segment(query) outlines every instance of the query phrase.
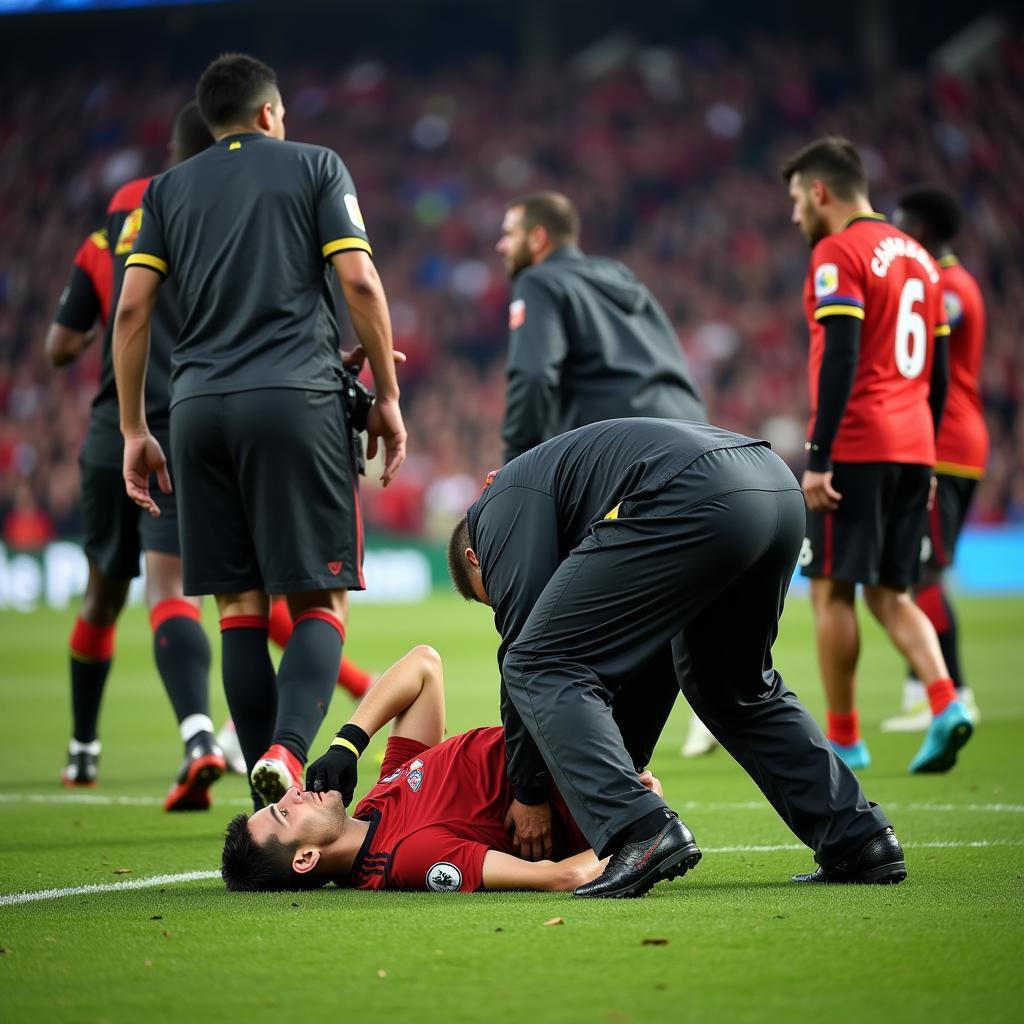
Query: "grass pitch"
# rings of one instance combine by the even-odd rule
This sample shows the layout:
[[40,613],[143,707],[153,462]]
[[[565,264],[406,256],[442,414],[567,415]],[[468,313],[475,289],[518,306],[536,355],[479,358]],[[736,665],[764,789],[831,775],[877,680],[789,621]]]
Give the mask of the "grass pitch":
[[[697,870],[635,902],[577,902],[557,894],[371,894],[328,889],[312,894],[228,895],[217,879],[170,880],[154,887],[130,889],[137,880],[217,869],[223,823],[245,806],[245,786],[236,776],[217,783],[213,812],[169,817],[159,809],[181,754],[174,722],[150,659],[148,626],[139,608],[124,615],[102,720],[101,787],[71,794],[57,783],[68,729],[66,641],[73,615],[68,613],[3,614],[0,623],[0,1010],[1,1021],[275,1021],[516,1022],[787,1021],[812,1015],[836,1023],[887,1015],[904,1021],[1020,1020],[1024,1003],[1024,782],[1019,758],[1024,738],[1024,696],[1020,681],[1024,600],[960,600],[967,667],[983,713],[982,725],[950,776],[910,777],[905,771],[921,737],[880,734],[876,725],[897,708],[903,668],[874,625],[866,622],[859,705],[875,765],[861,776],[868,795],[886,808],[907,848],[909,879],[898,887],[796,888],[787,878],[813,864],[738,767],[721,751],[695,763],[679,759],[688,711],[680,701],[652,765],[706,853]],[[450,732],[497,721],[496,639],[486,612],[441,595],[418,607],[356,607],[351,615],[349,654],[379,670],[416,642],[431,642],[446,660]],[[807,599],[793,598],[783,623],[775,658],[786,679],[817,715],[822,709]],[[350,700],[338,693],[315,749],[346,719]],[[72,894],[13,905],[3,895],[63,887]],[[215,664],[215,719],[225,713]],[[118,886],[114,891],[78,891],[85,885]],[[211,608],[206,609],[211,639],[218,644]]]

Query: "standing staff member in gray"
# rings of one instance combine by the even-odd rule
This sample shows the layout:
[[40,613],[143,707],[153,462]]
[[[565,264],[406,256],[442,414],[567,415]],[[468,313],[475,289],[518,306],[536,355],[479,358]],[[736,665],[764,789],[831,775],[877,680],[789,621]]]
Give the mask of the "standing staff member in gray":
[[899,882],[907,875],[902,850],[882,810],[867,802],[854,775],[834,753],[815,722],[774,669],[771,655],[785,596],[803,539],[805,512],[799,483],[766,443],[703,424],[647,419],[619,420],[590,425],[550,440],[497,471],[453,534],[448,555],[454,583],[463,596],[492,606],[501,641],[499,651],[509,776],[517,800],[543,798],[553,781],[595,852],[612,858],[602,876],[576,890],[576,895],[594,898],[642,896],[655,882],[684,874],[702,856],[692,834],[660,797],[643,787],[610,707],[622,688],[632,692],[638,704],[658,683],[637,671],[660,650],[671,647],[678,683],[691,705],[750,775],[791,830],[814,851],[821,868],[798,881]]
[[[506,414],[503,429],[506,463],[547,439],[577,427],[609,419],[641,416],[707,422],[707,412],[670,319],[648,288],[623,263],[586,255],[578,248],[580,217],[572,200],[557,192],[542,192],[514,200],[506,209],[497,251],[503,256],[508,276],[513,283],[509,315]],[[709,753],[718,743],[695,714],[683,747],[684,757]]]
[[612,418],[644,416],[707,422],[707,413],[670,320],[648,288],[623,264],[609,259],[584,255],[578,247],[580,220],[576,208],[566,196],[553,192],[542,192],[515,200],[507,207],[497,247],[513,285],[509,315],[508,383],[503,434],[506,463],[549,438],[580,426]]

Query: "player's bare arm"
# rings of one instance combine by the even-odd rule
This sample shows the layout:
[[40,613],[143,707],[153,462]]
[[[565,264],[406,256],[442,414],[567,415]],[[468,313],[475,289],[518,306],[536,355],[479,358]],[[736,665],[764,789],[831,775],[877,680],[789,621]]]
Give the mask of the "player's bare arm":
[[129,497],[152,515],[159,516],[159,510],[149,491],[149,476],[155,472],[161,490],[170,494],[171,485],[165,456],[158,442],[149,432],[145,416],[144,389],[150,342],[150,323],[163,277],[146,267],[129,267],[126,271],[114,322],[112,353],[119,402],[121,432],[125,439],[124,470],[125,487]]
[[45,352],[52,365],[59,368],[69,365],[79,358],[84,351],[96,340],[100,333],[99,328],[95,327],[87,331],[78,331],[58,323],[51,323],[45,339]]
[[385,486],[394,478],[405,458],[406,432],[399,403],[399,389],[396,372],[390,318],[383,286],[372,260],[366,253],[358,250],[349,250],[333,255],[331,261],[345,297],[356,333],[370,363],[373,376],[376,399],[367,422],[368,440],[367,453],[370,458],[375,457],[379,438],[384,443],[385,467],[380,479]]
[[486,853],[483,863],[483,882],[486,890],[570,891],[593,880],[601,874],[608,860],[599,860],[591,849],[559,861],[544,860],[532,862],[491,849]]
[[350,803],[357,781],[357,761],[371,738],[388,723],[392,722],[392,735],[414,740],[431,747],[444,739],[445,710],[443,672],[440,656],[429,646],[421,645],[414,648],[386,671],[367,693],[349,721],[339,732],[326,753],[308,767],[306,775],[306,789],[317,792],[339,789],[346,804]]

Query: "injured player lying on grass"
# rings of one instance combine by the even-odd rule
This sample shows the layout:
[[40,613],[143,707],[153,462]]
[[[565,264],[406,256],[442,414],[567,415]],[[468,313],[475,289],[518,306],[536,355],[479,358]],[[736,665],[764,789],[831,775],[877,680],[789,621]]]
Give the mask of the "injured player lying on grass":
[[[598,876],[606,864],[595,856],[557,792],[552,797],[553,835],[550,848],[517,851],[508,813],[513,794],[506,776],[504,735],[501,727],[477,728],[443,741],[445,709],[441,658],[430,647],[418,646],[389,669],[371,689],[325,755],[308,767],[305,791],[292,787],[281,799],[250,816],[239,815],[228,825],[221,874],[232,891],[304,890],[332,883],[342,887],[443,892],[490,890],[570,891]],[[392,728],[378,782],[349,816],[345,810],[356,784],[356,761],[371,736],[391,720]],[[660,783],[646,770],[639,778],[660,794]],[[544,857],[529,861],[517,853]]]

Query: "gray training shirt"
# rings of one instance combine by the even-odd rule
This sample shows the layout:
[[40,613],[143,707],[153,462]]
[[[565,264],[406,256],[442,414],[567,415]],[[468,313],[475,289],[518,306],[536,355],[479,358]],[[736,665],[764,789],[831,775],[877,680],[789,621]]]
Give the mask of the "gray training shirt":
[[351,177],[337,153],[322,147],[277,140],[255,132],[224,137],[209,149],[156,177],[145,192],[141,229],[126,266],[145,266],[173,280],[184,319],[172,354],[171,405],[192,396],[271,388],[293,388],[324,391],[341,389],[340,335],[323,265],[334,254],[349,250],[371,251]]

